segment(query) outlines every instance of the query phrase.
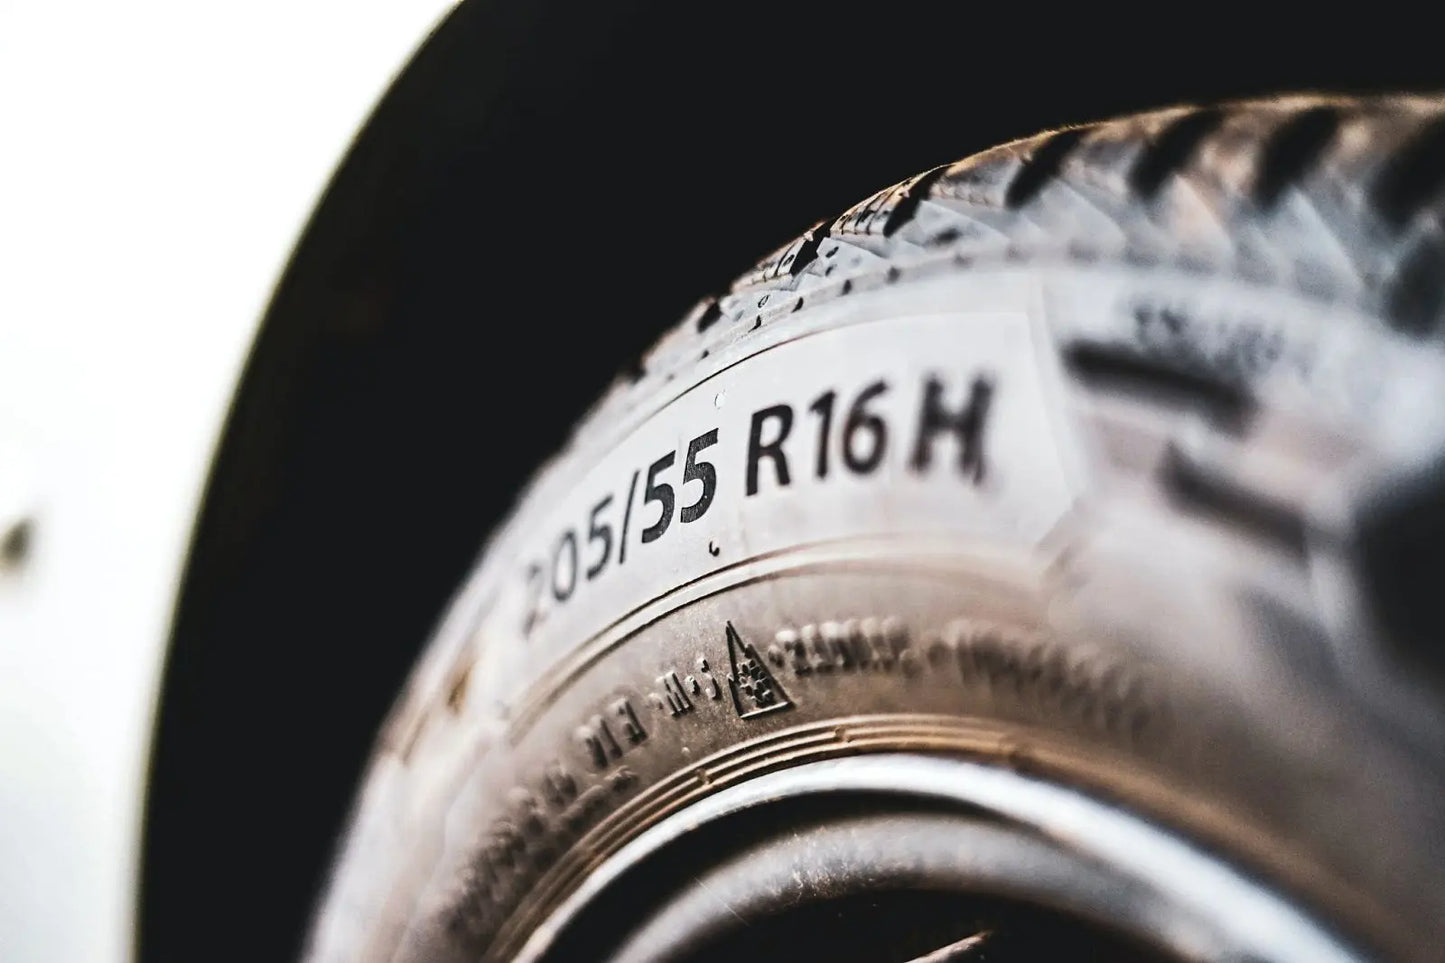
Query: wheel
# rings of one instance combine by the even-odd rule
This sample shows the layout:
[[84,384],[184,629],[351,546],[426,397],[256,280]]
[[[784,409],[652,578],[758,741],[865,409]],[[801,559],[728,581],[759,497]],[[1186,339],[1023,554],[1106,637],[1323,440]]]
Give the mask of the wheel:
[[1445,364],[1440,347],[1445,111],[1439,98],[1305,98],[1159,112],[1045,133],[909,178],[805,233],[676,326],[586,414],[568,447],[541,469],[450,608],[382,733],[308,945],[311,960],[1035,959],[1065,950],[1084,959],[1435,960],[1445,935],[1445,724],[1436,597],[1445,441]]

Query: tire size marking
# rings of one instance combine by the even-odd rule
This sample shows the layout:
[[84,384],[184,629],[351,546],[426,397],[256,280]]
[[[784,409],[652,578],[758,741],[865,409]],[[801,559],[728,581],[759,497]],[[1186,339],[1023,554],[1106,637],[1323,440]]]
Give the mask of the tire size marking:
[[[521,628],[527,637],[550,613],[605,579],[609,569],[626,563],[629,549],[644,552],[676,531],[674,521],[687,526],[705,518],[721,496],[751,498],[769,490],[789,489],[800,472],[821,483],[844,474],[863,478],[876,473],[897,441],[899,426],[890,427],[879,402],[897,389],[881,377],[850,391],[830,388],[799,407],[785,401],[757,408],[745,419],[747,443],[737,488],[727,485],[709,451],[719,445],[725,426],[714,426],[701,431],[676,450],[663,453],[632,471],[625,488],[596,494],[586,518],[554,535],[547,556],[531,560],[523,571],[528,596]],[[958,379],[930,373],[914,386],[913,423],[902,428],[907,470],[919,476],[951,468],[935,461],[935,450],[948,437],[956,454],[950,471],[967,485],[978,486],[986,473],[985,436],[996,385],[992,373],[975,369],[965,377],[962,397],[950,401],[949,382],[958,395]],[[635,538],[630,531],[635,510],[639,527]],[[621,516],[620,534],[614,537],[613,520]],[[642,480],[637,508],[632,507]]]
[[632,472],[623,506],[620,536],[615,539],[610,519],[615,517],[613,493],[607,493],[595,502],[582,528],[585,550],[579,550],[579,529],[567,528],[557,536],[549,564],[535,560],[526,566],[524,578],[528,587],[528,601],[522,632],[528,636],[545,613],[548,584],[553,605],[565,604],[578,588],[578,565],[586,563],[585,581],[590,583],[602,576],[615,554],[617,567],[626,562],[633,503],[639,477],[645,478],[640,509],[644,517],[654,511],[655,519],[640,530],[637,545],[646,546],[666,536],[675,516],[684,525],[701,520],[713,504],[719,483],[715,465],[706,459],[705,451],[718,443],[718,428],[713,428],[693,438],[687,445],[679,490],[689,490],[693,481],[702,485],[695,498],[678,509],[678,494],[668,477],[676,461],[675,452],[664,453],[645,469]]
[[[851,540],[896,545],[911,539],[943,551],[974,545],[1025,545],[1045,536],[1072,507],[1084,485],[1084,467],[1062,400],[1067,389],[1046,332],[1023,310],[974,311],[949,307],[942,293],[926,310],[853,321],[774,344],[716,371],[637,419],[625,434],[565,458],[549,476],[548,493],[508,531],[486,580],[490,604],[473,631],[491,640],[492,677],[536,682],[562,659],[659,596],[752,560]],[[488,696],[508,705],[513,696],[499,689]]]

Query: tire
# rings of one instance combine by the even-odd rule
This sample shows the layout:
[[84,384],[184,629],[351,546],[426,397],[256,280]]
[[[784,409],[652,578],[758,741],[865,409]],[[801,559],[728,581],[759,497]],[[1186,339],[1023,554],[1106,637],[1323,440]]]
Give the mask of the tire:
[[[916,806],[898,816],[892,790],[974,786],[968,799],[943,807],[973,817],[992,806],[989,786],[1062,794],[1102,819],[1125,818],[1154,842],[1102,856],[1102,829],[1072,841],[1100,874],[1132,854],[1180,852],[1213,868],[1169,871],[1131,865],[1120,871],[1135,883],[1155,872],[1205,935],[1189,938],[1135,909],[1109,920],[1072,898],[1071,915],[1189,958],[1322,958],[1281,934],[1300,923],[1344,958],[1435,959],[1445,942],[1445,732],[1433,573],[1439,571],[1435,464],[1445,448],[1445,102],[1437,98],[1331,99],[1315,96],[1198,109],[1191,106],[1042,134],[915,176],[822,223],[704,302],[643,357],[583,419],[567,449],[540,470],[446,615],[382,733],[312,933],[310,960],[682,959],[702,937],[684,934],[674,952],[619,950],[677,908],[693,882],[732,870],[761,839],[833,840],[839,826],[892,817],[883,838],[945,838]],[[988,822],[1043,846],[1065,838],[1066,802]],[[1216,871],[1248,888],[1244,912],[1210,909]],[[756,815],[806,783],[812,809]],[[1239,921],[1264,905],[1283,907],[1276,922],[1245,934]],[[1010,882],[1009,898],[1034,905],[1029,873]],[[851,801],[818,808],[835,784]]]

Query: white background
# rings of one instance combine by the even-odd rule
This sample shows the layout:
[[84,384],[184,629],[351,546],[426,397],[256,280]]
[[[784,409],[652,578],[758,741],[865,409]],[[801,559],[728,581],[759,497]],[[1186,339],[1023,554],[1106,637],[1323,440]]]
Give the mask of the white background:
[[20,568],[0,572],[0,957],[7,961],[120,961],[131,955],[143,779],[156,690],[174,594],[206,469],[240,365],[289,248],[347,144],[388,82],[449,5],[441,0],[383,3],[295,0],[238,4],[0,0],[0,530],[20,516],[34,521],[33,550]]

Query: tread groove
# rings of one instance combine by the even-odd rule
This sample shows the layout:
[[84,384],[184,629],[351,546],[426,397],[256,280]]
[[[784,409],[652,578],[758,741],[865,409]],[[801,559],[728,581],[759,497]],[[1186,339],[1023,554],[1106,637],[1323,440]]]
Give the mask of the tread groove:
[[1239,425],[1245,421],[1253,407],[1253,399],[1238,386],[1200,372],[1120,346],[1090,342],[1076,342],[1063,347],[1061,352],[1066,368],[1083,383],[1096,387],[1113,386],[1121,389],[1175,400],[1212,411],[1221,424]]
[[949,165],[939,165],[920,176],[899,198],[895,207],[889,214],[883,229],[883,236],[889,237],[913,218],[920,204],[928,195],[933,185],[946,171]]
[[1005,195],[1005,206],[1009,209],[1017,209],[1035,198],[1058,174],[1065,160],[1089,129],[1085,127],[1074,127],[1058,131],[1048,136],[1025,162],[1008,186]]
[[1385,306],[1395,328],[1401,332],[1418,336],[1426,335],[1434,329],[1442,307],[1445,303],[1445,239],[1433,235],[1416,245],[1402,260],[1388,287]]
[[1387,161],[1371,192],[1372,202],[1383,218],[1393,229],[1401,229],[1445,184],[1445,118],[1438,118],[1413,137]]
[[712,299],[698,317],[696,323],[697,332],[704,332],[720,320],[722,316],[720,305],[716,299]]
[[1266,210],[1273,208],[1287,189],[1303,178],[1318,162],[1333,140],[1340,124],[1339,110],[1333,106],[1318,106],[1301,111],[1268,136],[1261,150],[1253,197],[1257,205]]
[[800,244],[790,261],[785,259],[783,268],[791,277],[799,274],[811,263],[816,259],[820,245],[829,235],[831,221],[826,221],[819,224],[804,234]]
[[1301,555],[1305,554],[1307,542],[1307,522],[1296,506],[1277,503],[1261,497],[1256,493],[1243,490],[1197,466],[1178,447],[1170,446],[1161,467],[1160,480],[1166,493],[1176,504],[1246,529]]
[[1140,155],[1128,174],[1128,183],[1135,193],[1145,201],[1152,200],[1171,177],[1183,169],[1193,158],[1202,142],[1222,124],[1226,114],[1218,108],[1205,108],[1190,112],[1167,126],[1159,135]]

